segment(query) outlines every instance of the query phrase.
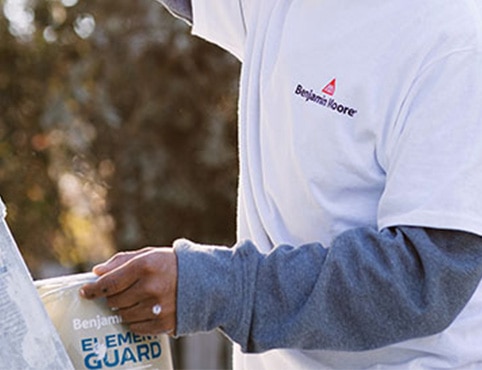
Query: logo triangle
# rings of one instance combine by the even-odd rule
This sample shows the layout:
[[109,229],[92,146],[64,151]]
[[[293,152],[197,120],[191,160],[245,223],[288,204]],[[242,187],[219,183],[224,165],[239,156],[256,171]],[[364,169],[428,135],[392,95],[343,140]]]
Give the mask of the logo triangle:
[[322,92],[328,95],[333,96],[335,92],[336,88],[336,78],[334,78],[331,82],[326,85],[322,90]]

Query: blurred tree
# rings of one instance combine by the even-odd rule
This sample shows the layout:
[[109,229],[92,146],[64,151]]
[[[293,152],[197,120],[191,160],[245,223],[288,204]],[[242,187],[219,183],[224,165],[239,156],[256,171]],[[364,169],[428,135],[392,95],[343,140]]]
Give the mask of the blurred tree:
[[150,2],[125,3],[119,14],[113,15],[110,1],[100,1],[95,18],[103,21],[96,34],[95,45],[102,57],[95,71],[97,89],[92,96],[95,100],[85,103],[91,108],[89,120],[102,132],[97,139],[94,148],[95,155],[106,167],[112,186],[109,192],[111,211],[116,217],[116,242],[123,248],[134,248],[147,243],[168,243],[181,235],[206,241],[230,243],[234,238],[234,194],[237,171],[235,133],[235,102],[237,63],[225,54],[205,42],[193,39],[188,33],[188,27],[166,14],[158,4]]
[[44,135],[38,123],[45,101],[44,76],[49,74],[52,68],[49,62],[49,51],[34,47],[12,36],[9,30],[9,23],[4,17],[0,17],[0,191],[8,206],[9,217],[12,221],[19,244],[23,246],[24,254],[30,266],[35,270],[39,267],[39,261],[54,258],[49,247],[58,228],[59,204],[55,184],[49,176],[47,170],[49,163],[42,143]]
[[[116,250],[135,249],[148,244],[168,245],[177,237],[188,237],[202,242],[232,244],[235,238],[235,195],[238,169],[236,151],[236,103],[238,62],[212,45],[189,36],[189,26],[171,17],[159,4],[151,0],[0,0],[0,81],[0,195],[7,204],[9,224],[33,276],[39,278],[63,273],[88,270],[92,264],[106,258]],[[62,266],[67,270],[47,270],[49,265]],[[176,344],[175,354],[183,353]],[[227,349],[222,349],[222,356],[227,356]]]
[[41,275],[41,263],[57,261],[74,270],[85,270],[117,249],[135,249],[147,244],[169,244],[176,238],[182,236],[206,242],[230,244],[235,240],[235,194],[238,168],[236,154],[236,84],[239,65],[234,59],[210,45],[189,35],[189,27],[168,15],[160,5],[150,0],[4,0],[0,0],[5,15],[0,15],[0,194],[7,203],[12,230],[34,275]]

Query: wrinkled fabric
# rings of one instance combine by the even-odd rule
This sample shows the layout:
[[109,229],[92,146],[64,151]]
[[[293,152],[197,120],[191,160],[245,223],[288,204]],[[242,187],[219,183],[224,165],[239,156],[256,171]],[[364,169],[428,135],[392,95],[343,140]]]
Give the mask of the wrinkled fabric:
[[276,348],[335,350],[340,351],[361,351],[377,348],[408,339],[437,333],[448,327],[470,299],[482,276],[482,237],[470,233],[432,229],[401,227],[386,229],[379,233],[372,228],[362,228],[345,232],[336,239],[328,250],[316,242],[298,247],[280,245],[268,254],[261,254],[250,241],[241,242],[232,249],[197,245],[185,240],[176,241],[175,246],[179,267],[177,326],[177,335],[181,335],[220,328],[246,352],[261,352]]
[[191,0],[157,0],[162,4],[175,16],[185,21],[190,24],[192,24],[193,17],[192,10]]

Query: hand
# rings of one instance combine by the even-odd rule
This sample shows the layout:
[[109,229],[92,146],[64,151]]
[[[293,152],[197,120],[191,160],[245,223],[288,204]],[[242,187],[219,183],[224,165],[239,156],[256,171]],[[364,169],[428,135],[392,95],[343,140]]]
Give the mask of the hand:
[[158,248],[150,247],[133,252],[118,253],[104,263],[94,267],[93,272],[101,277],[95,282],[83,286],[80,291],[81,296],[88,299],[106,297],[108,306],[121,316],[123,321],[134,333],[142,335],[152,335],[164,333],[174,334],[176,329],[176,303],[177,281],[177,258],[172,248]]

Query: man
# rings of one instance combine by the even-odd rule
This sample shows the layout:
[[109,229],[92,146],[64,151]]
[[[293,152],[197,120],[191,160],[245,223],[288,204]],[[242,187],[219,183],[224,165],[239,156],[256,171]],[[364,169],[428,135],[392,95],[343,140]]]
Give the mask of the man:
[[97,283],[83,288],[82,294],[88,298],[107,296],[110,307],[115,307],[132,329],[141,333],[171,332],[176,336],[219,328],[235,342],[234,369],[473,369],[482,367],[482,288],[479,284],[482,274],[482,23],[479,0],[380,0],[360,1],[278,0],[164,1],[173,13],[193,23],[193,33],[224,47],[242,62],[240,106],[240,177],[238,207],[238,244],[233,248],[202,246],[183,240],[176,241],[173,249],[149,249],[119,255],[94,269],[101,277]]

